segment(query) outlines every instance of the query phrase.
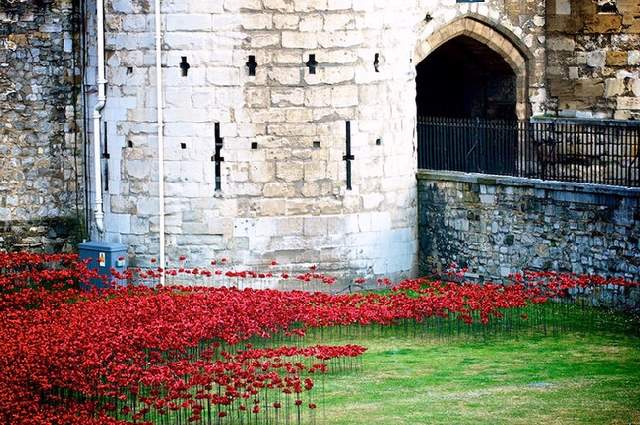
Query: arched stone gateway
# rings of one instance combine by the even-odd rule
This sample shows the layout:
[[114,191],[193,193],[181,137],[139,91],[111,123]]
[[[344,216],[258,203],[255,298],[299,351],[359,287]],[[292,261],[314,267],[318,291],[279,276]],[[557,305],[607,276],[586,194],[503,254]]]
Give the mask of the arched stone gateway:
[[[250,269],[276,260],[290,271],[307,271],[311,265],[345,278],[356,275],[401,277],[412,274],[418,267],[417,230],[415,65],[445,42],[462,34],[491,50],[509,72],[521,77],[520,110],[525,111],[527,64],[539,66],[529,86],[544,91],[543,0],[534,9],[496,0],[473,4],[439,1],[374,2],[292,1],[162,2],[162,82],[155,79],[157,64],[144,58],[155,58],[154,11],[143,1],[106,2],[106,48],[112,53],[106,65],[107,103],[103,112],[107,126],[109,154],[109,192],[105,194],[105,240],[129,244],[131,259],[142,266],[158,253],[160,233],[164,233],[169,261],[185,254],[193,266],[206,266],[212,258],[226,257]],[[159,185],[156,114],[158,85],[164,93],[164,231],[159,227]],[[520,43],[526,43],[536,55],[530,61]],[[508,40],[511,33],[522,41]],[[421,40],[415,58],[416,40]]]
[[417,43],[413,60],[416,65],[420,64],[433,53],[450,42],[457,39],[471,39],[491,50],[507,63],[515,76],[515,113],[518,119],[525,119],[530,115],[529,98],[529,65],[532,57],[527,48],[518,38],[507,30],[483,17],[475,15],[467,15],[454,21],[435,32],[431,33]]

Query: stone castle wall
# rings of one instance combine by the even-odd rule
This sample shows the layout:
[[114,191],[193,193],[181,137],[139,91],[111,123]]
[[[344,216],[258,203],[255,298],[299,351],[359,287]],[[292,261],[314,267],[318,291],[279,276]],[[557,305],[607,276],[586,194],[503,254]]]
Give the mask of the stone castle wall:
[[15,0],[0,0],[0,249],[58,249],[74,236],[78,228],[76,212],[76,199],[82,206],[82,196],[78,191],[82,176],[81,137],[75,130],[76,98],[79,88],[76,79],[78,69],[76,44],[78,29],[74,23],[74,3],[70,0],[33,1]]
[[[525,48],[533,70],[531,110],[538,110],[544,101],[544,1],[494,1],[478,4],[456,4],[449,1],[293,0],[180,0],[163,1],[163,82],[166,119],[165,138],[168,256],[173,259],[182,254],[206,263],[210,258],[225,256],[248,266],[273,259],[302,268],[318,263],[324,271],[398,275],[415,269],[417,249],[415,107],[415,59],[418,46],[464,15],[498,26]],[[148,0],[107,1],[108,99],[104,116],[108,127],[110,180],[107,201],[107,239],[131,244],[131,253],[143,264],[158,253],[158,188],[153,9]],[[224,140],[221,191],[216,191],[213,157],[215,152],[214,125],[219,121]],[[346,189],[345,144],[345,121],[352,122],[353,190]],[[252,55],[257,63],[256,76],[250,76],[246,63]],[[313,53],[318,63],[315,76],[305,64]],[[184,57],[190,66],[185,77],[180,65]],[[509,47],[503,39],[494,40],[503,48]],[[373,62],[378,54],[378,73]]]
[[[614,9],[598,14],[599,3],[550,0],[547,11],[543,0],[466,3],[430,0],[379,1],[361,0],[163,0],[163,92],[165,97],[166,191],[168,254],[173,259],[182,254],[205,264],[213,257],[227,257],[249,266],[274,260],[301,268],[314,264],[337,273],[397,275],[414,271],[418,262],[417,239],[415,65],[453,35],[470,35],[500,53],[517,70],[519,109],[529,115],[559,111],[625,118],[637,117],[637,11],[631,2],[618,1]],[[0,234],[5,244],[21,247],[64,242],[73,224],[65,217],[74,215],[82,164],[73,157],[81,152],[76,137],[78,48],[74,3],[66,0],[18,1],[0,0],[0,138]],[[132,256],[142,265],[158,253],[158,198],[154,3],[146,0],[108,0],[106,14],[108,99],[104,114],[108,144],[108,189],[105,193],[107,240],[130,243]],[[95,27],[88,16],[87,86],[95,87]],[[224,138],[221,190],[215,188],[215,122]],[[346,188],[345,122],[351,121],[353,191]],[[313,54],[317,61],[317,74],[311,74],[307,64]],[[256,58],[256,76],[249,75],[249,56]],[[95,10],[95,2],[87,1],[86,10]],[[182,58],[190,65],[183,77]]]
[[544,182],[516,178],[421,171],[418,178],[421,266],[423,272],[445,269],[452,261],[469,268],[470,275],[482,280],[499,280],[513,273],[525,270],[548,270],[624,277],[637,281],[640,277],[640,190],[598,185],[584,185],[569,183]]
[[548,65],[547,70],[549,83],[550,111],[563,115],[590,118],[640,119],[640,3],[636,1],[610,0],[550,0],[548,6]]

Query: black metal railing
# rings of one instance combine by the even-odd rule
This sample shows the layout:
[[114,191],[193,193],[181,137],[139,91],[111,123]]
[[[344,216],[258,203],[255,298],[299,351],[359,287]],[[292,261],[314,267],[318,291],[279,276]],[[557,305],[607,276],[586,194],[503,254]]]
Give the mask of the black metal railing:
[[440,118],[418,118],[417,130],[418,136],[418,164],[420,169],[440,170],[490,174],[570,182],[607,184],[614,185],[640,187],[640,122],[612,121],[546,120],[519,121],[499,121],[475,119]]

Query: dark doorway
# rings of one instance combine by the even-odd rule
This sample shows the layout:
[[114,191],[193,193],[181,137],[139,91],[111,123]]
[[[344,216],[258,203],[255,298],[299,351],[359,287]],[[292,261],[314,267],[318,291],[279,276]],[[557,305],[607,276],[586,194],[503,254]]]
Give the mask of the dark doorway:
[[418,117],[480,118],[487,119],[516,120],[516,77],[511,67],[500,55],[485,45],[467,36],[459,36],[449,41],[437,49],[417,66],[417,99]]

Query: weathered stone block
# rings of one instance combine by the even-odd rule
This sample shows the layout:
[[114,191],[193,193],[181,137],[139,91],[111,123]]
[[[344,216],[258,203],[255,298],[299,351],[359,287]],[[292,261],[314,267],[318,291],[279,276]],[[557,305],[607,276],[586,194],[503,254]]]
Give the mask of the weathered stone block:
[[327,0],[293,0],[295,12],[310,12],[308,11],[316,12],[328,9],[327,8]]
[[323,236],[327,234],[327,219],[323,217],[304,217],[304,230],[303,232],[305,236]]
[[300,68],[296,67],[274,67],[268,71],[269,79],[273,80],[282,85],[286,86],[290,86],[299,84],[301,79],[301,72]]
[[598,50],[596,51],[588,52],[586,56],[586,64],[591,67],[598,68],[602,68],[606,63],[607,55],[606,51]]
[[252,163],[249,169],[249,176],[252,181],[260,183],[264,183],[269,182],[273,180],[275,176],[275,165],[271,162],[252,162]]
[[624,80],[618,79],[606,79],[605,82],[605,90],[604,97],[614,97],[623,94],[625,88],[625,84]]
[[280,198],[287,197],[293,197],[295,193],[295,188],[289,184],[283,183],[268,183],[264,185],[263,192],[263,196],[267,198],[272,198],[276,197]]
[[[289,29],[294,30],[298,27],[300,19],[297,15],[286,15],[276,14],[273,18],[275,28],[280,29]],[[285,0],[278,0],[283,2]]]
[[305,90],[302,88],[272,88],[271,91],[271,104],[274,106],[301,106],[304,104],[305,94]]
[[356,46],[362,44],[364,40],[362,32],[353,30],[341,31],[323,32],[318,34],[318,38],[317,40],[320,47],[327,48],[343,48]]
[[617,102],[617,108],[623,110],[640,110],[640,97],[618,97]]
[[197,14],[193,13],[187,14],[178,14],[175,13],[166,15],[166,31],[207,31],[211,30],[213,21],[211,14]]
[[602,81],[598,80],[577,80],[575,87],[575,96],[580,97],[593,98],[601,96],[604,94],[604,85]]
[[310,14],[302,17],[300,21],[298,29],[303,32],[312,32],[316,33],[322,30],[324,20],[322,15],[318,14]]
[[571,52],[575,50],[576,45],[575,41],[572,37],[566,36],[561,36],[552,38],[548,42],[548,47],[550,50],[561,51],[569,51]]
[[331,105],[332,95],[332,87],[310,87],[305,90],[305,106],[312,107],[322,107]]
[[627,65],[628,59],[628,55],[626,51],[607,51],[606,64],[610,66],[623,66]]
[[276,177],[285,181],[286,182],[294,182],[298,181],[303,180],[304,176],[304,163],[300,162],[293,161],[285,163],[279,162],[276,166]]
[[275,10],[279,12],[293,12],[294,10],[293,3],[287,0],[263,0],[263,4],[265,9],[270,9]]
[[287,48],[294,48],[313,49],[318,46],[318,35],[315,33],[303,33],[291,31],[282,31],[282,47]]
[[635,96],[640,98],[640,78],[634,78],[636,79],[632,79],[630,85],[631,90]]
[[273,28],[273,15],[270,13],[256,13],[254,14],[247,14],[243,15],[242,20],[242,25],[244,29],[249,30],[265,30]]
[[309,109],[303,108],[292,108],[286,110],[286,118],[287,122],[294,123],[305,123],[312,122],[313,118],[313,111]]
[[332,106],[337,107],[343,107],[354,106],[358,105],[358,87],[355,85],[349,85],[345,86],[340,86],[332,88],[331,98],[331,102]]
[[304,164],[304,180],[310,182],[322,180],[326,178],[326,163],[323,161],[315,161],[309,162]]

